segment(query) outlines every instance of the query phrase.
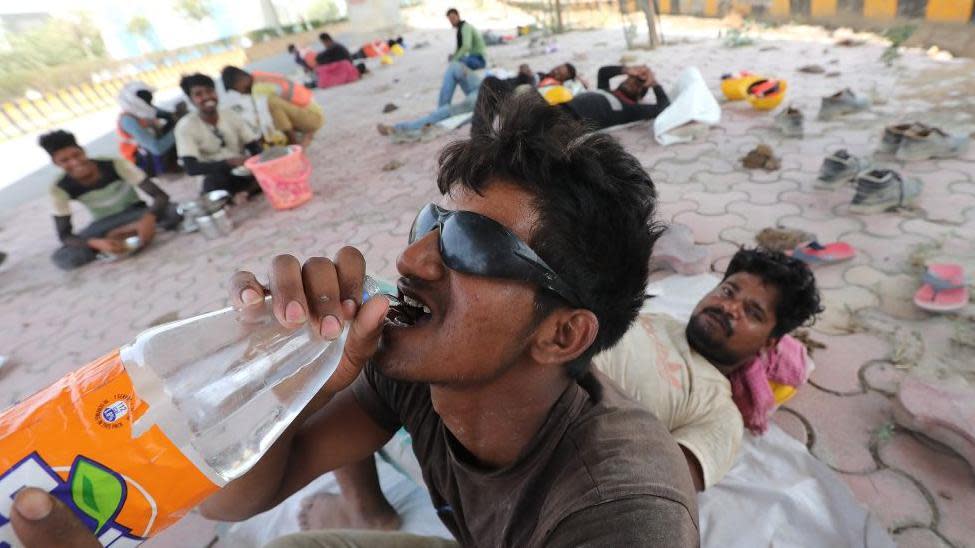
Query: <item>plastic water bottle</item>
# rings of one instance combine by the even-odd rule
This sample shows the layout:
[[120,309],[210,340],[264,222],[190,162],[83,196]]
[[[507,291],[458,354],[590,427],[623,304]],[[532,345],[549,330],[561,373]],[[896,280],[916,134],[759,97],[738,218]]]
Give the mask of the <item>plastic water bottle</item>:
[[[341,358],[349,327],[334,341],[325,340],[308,324],[292,331],[281,326],[273,316],[270,299],[266,298],[262,309],[243,311],[228,308],[148,329],[127,345],[85,365],[14,406],[0,412],[0,546],[21,547],[9,521],[15,493],[27,485],[49,491],[67,505],[104,546],[132,547],[161,531],[228,482],[248,472],[331,377]],[[366,277],[363,300],[392,289]]]
[[[272,313],[271,298],[266,297],[262,311],[244,313],[232,307],[155,327],[143,332],[130,344],[121,348],[121,359],[139,397],[149,404],[149,410],[132,424],[132,436],[136,439],[155,424],[203,472],[216,484],[221,485],[243,474],[253,466],[308,403],[321,389],[337,367],[349,330],[347,323],[338,339],[331,341],[322,338],[309,323],[293,331],[281,326]],[[379,293],[392,293],[388,287],[367,276],[364,286],[363,301]]]

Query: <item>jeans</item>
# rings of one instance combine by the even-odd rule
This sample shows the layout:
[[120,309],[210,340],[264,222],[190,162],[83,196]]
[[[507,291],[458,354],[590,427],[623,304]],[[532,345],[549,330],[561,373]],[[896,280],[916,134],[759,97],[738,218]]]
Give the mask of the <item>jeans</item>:
[[454,104],[449,104],[439,107],[429,114],[425,116],[412,120],[398,123],[394,125],[394,130],[398,132],[404,132],[417,131],[428,125],[434,124],[450,117],[465,113],[473,112],[478,96],[478,90],[476,87],[472,92],[467,94],[462,102]]
[[442,107],[450,105],[456,87],[460,86],[465,95],[469,95],[477,90],[480,84],[481,79],[475,72],[459,61],[454,61],[449,64],[444,76],[438,100],[438,107]]
[[[95,221],[76,235],[82,239],[101,238],[114,229],[137,221],[145,215],[149,210],[144,204],[138,204],[116,214]],[[94,261],[97,257],[98,252],[86,246],[74,246],[64,245],[52,254],[52,261],[63,270],[72,270]],[[164,213],[157,220],[157,226],[167,230],[176,230],[180,225],[182,218],[177,211],[176,204],[170,203]]]

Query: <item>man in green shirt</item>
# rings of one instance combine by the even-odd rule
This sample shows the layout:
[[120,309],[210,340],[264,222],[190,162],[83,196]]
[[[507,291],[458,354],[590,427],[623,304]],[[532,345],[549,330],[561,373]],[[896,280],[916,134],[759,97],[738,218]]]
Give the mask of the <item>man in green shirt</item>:
[[[139,236],[141,248],[146,246],[154,237],[157,224],[168,230],[177,229],[182,219],[166,193],[133,164],[123,159],[89,159],[72,134],[61,129],[41,136],[38,142],[50,155],[54,164],[62,169],[63,173],[49,188],[56,228],[62,246],[51,257],[57,266],[65,270],[75,269],[96,259],[99,253],[120,254],[128,251],[124,240],[130,236]],[[91,214],[92,224],[75,234],[72,229],[70,204],[72,200],[82,203]],[[152,197],[152,206],[147,206],[138,195],[136,187]]]
[[477,90],[480,83],[480,78],[472,72],[486,67],[485,55],[486,47],[480,32],[469,23],[460,19],[459,13],[456,9],[452,8],[447,11],[447,17],[453,27],[457,29],[457,48],[455,52],[448,56],[449,64],[444,77],[438,100],[438,107],[443,107],[450,104],[457,85],[461,87],[465,95],[469,95]]

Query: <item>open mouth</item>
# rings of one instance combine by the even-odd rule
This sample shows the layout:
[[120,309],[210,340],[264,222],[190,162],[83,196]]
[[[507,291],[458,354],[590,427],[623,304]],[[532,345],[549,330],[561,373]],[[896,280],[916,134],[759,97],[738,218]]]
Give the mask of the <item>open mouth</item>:
[[401,290],[399,296],[391,300],[391,303],[386,318],[386,322],[387,326],[406,328],[412,327],[426,323],[432,318],[432,313],[430,308],[417,297],[404,293]]

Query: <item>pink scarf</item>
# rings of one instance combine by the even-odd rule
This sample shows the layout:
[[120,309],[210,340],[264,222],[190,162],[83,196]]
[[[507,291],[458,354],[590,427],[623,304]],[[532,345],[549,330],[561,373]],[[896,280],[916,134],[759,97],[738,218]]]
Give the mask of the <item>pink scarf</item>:
[[768,428],[768,420],[775,406],[775,401],[769,381],[784,384],[798,388],[807,379],[807,355],[805,346],[793,337],[786,335],[781,338],[777,346],[766,352],[761,352],[754,361],[734,372],[729,378],[731,384],[733,400],[741,412],[746,427],[755,434],[763,434]]

